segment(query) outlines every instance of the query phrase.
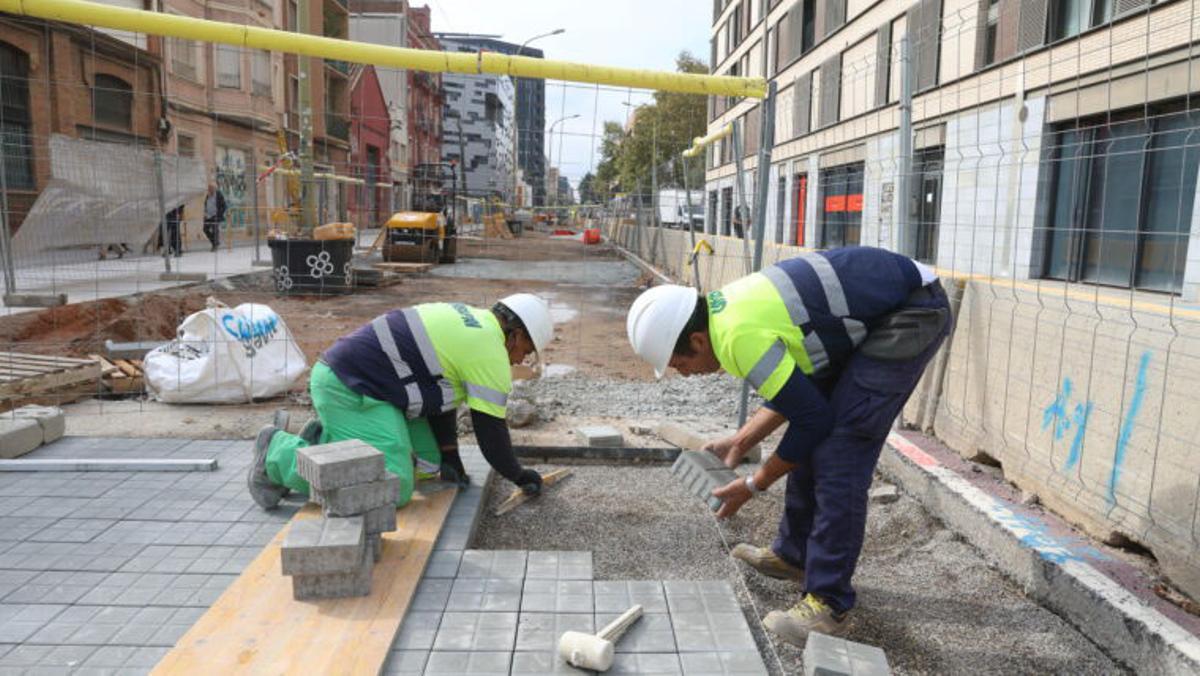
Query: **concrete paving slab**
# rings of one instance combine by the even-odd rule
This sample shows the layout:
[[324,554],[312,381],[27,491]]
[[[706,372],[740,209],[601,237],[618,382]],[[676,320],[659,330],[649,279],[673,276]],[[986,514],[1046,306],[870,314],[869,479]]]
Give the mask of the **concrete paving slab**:
[[664,581],[663,586],[671,614],[702,612],[713,613],[740,613],[741,609],[731,585],[726,581]]
[[65,433],[65,415],[61,408],[50,406],[38,406],[32,405],[17,408],[6,414],[6,417],[10,415],[15,419],[31,419],[36,421],[42,429],[43,436],[42,444],[49,444],[63,437]]
[[521,612],[539,612],[584,614],[591,615],[594,611],[594,599],[592,582],[584,580],[531,579],[526,579],[521,601]]
[[511,612],[520,610],[521,605],[523,582],[522,578],[466,578],[460,577],[454,580],[446,608],[449,611]]
[[510,674],[514,676],[535,676],[549,674],[577,676],[596,673],[572,667],[559,657],[556,650],[545,652],[514,652]]
[[637,604],[642,604],[644,613],[668,613],[668,608],[662,582],[654,580],[642,581],[593,581],[595,609],[597,613],[620,613]]
[[463,552],[459,550],[435,550],[427,562],[423,577],[427,579],[442,578],[453,578],[457,576]]
[[385,470],[383,454],[372,446],[357,440],[350,440],[307,447],[298,450],[296,456],[297,472],[316,490],[331,490],[359,484],[375,482],[382,478]]
[[526,570],[526,578],[532,579],[592,580],[593,575],[593,562],[592,551],[530,551],[528,556]]
[[442,612],[446,609],[453,583],[451,579],[422,579],[417,586],[411,604],[411,610],[418,610]]
[[508,676],[510,669],[512,654],[508,652],[496,651],[489,652],[435,652],[431,653],[425,667],[424,674],[483,675],[499,675]]
[[524,578],[528,552],[521,550],[466,550],[463,555],[458,574],[459,578]]
[[508,652],[512,650],[515,642],[518,613],[514,612],[445,612],[434,642],[434,651],[471,651],[475,652],[502,651]]
[[591,634],[595,632],[594,616],[570,613],[557,613],[529,612],[521,611],[518,623],[516,642],[516,651],[551,653],[557,649],[559,639],[565,631],[577,631]]
[[426,650],[393,650],[389,654],[381,672],[385,676],[419,676],[425,672],[425,668],[430,652]]
[[432,648],[442,617],[442,612],[426,611],[411,611],[405,615],[392,646],[392,650],[415,650],[428,651]]
[[612,667],[605,674],[637,674],[643,676],[673,676],[683,674],[678,654],[630,653],[616,653]]
[[680,613],[672,612],[671,617],[675,640],[679,652],[738,651],[757,651],[757,646],[743,615],[740,610],[733,613],[684,612]]
[[769,672],[764,664],[761,656],[756,652],[745,651],[743,652],[703,652],[683,653],[679,654],[683,672],[689,676],[767,676]]
[[[652,613],[641,616],[615,645],[615,653],[677,653],[672,617],[668,614]],[[595,613],[595,625],[598,631],[617,618],[621,613]]]
[[586,426],[575,429],[575,433],[581,444],[587,447],[601,447],[605,448],[614,447],[622,447],[624,442],[622,433],[614,427],[608,426]]

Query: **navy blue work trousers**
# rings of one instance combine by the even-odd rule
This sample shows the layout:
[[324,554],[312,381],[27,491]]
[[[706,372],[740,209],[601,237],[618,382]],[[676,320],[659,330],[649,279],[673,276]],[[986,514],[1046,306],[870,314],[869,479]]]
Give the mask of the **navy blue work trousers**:
[[[869,491],[876,462],[894,421],[917,384],[926,367],[949,332],[949,320],[935,340],[916,357],[902,361],[884,361],[854,352],[832,386],[829,395],[835,421],[833,430],[788,476],[784,512],[773,548],[776,554],[791,564],[804,569],[806,592],[822,599],[840,613],[854,607],[856,597],[851,581],[863,543]],[[949,307],[940,284],[931,285],[922,299],[909,301],[909,307]],[[780,446],[788,444],[786,432]]]

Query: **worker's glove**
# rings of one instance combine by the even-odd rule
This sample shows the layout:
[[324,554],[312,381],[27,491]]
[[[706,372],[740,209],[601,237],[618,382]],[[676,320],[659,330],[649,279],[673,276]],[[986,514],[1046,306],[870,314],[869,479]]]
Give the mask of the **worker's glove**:
[[526,495],[535,496],[539,494],[542,488],[543,481],[541,475],[534,470],[528,469],[523,469],[518,475],[514,482]]
[[440,474],[441,480],[447,482],[456,484],[460,487],[464,488],[470,485],[470,478],[466,472],[461,459],[458,453],[453,453],[443,452]]

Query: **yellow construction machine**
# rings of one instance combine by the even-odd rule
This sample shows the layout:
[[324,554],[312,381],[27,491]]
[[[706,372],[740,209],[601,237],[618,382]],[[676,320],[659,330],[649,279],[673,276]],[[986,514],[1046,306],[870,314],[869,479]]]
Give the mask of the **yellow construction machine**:
[[457,219],[456,165],[452,163],[428,163],[415,166],[413,172],[412,210],[394,213],[384,225],[382,255],[386,262],[421,262],[454,263],[456,258],[456,240],[455,235]]

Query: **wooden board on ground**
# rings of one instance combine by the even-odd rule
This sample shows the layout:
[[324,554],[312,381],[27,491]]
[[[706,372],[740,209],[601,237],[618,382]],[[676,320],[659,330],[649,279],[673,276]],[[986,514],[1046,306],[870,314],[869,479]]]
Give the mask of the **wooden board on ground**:
[[373,267],[380,270],[399,273],[419,273],[426,272],[433,268],[433,263],[386,262],[378,262],[372,264]]
[[[414,495],[413,501],[397,513],[397,530],[383,535],[383,558],[374,566],[371,595],[364,597],[295,602],[290,578],[281,574],[280,547],[290,525],[281,531],[154,668],[152,674],[305,673],[332,674],[376,674],[381,669],[457,491],[450,489],[427,495]],[[292,521],[320,516],[319,508],[311,504],[299,511]]]
[[15,407],[59,398],[63,401],[73,400],[82,392],[98,390],[101,371],[100,363],[91,359],[82,359],[10,352],[0,352],[0,410],[7,410]]
[[141,393],[144,389],[144,374],[141,360],[109,360],[99,355],[88,355],[101,364],[101,381],[105,389],[111,393],[120,394]]
[[[535,497],[525,494],[522,490],[518,488],[495,510],[494,515],[499,516],[505,514]],[[543,492],[549,489],[559,482],[572,475],[571,469],[558,469],[543,475],[543,484],[542,488]]]

